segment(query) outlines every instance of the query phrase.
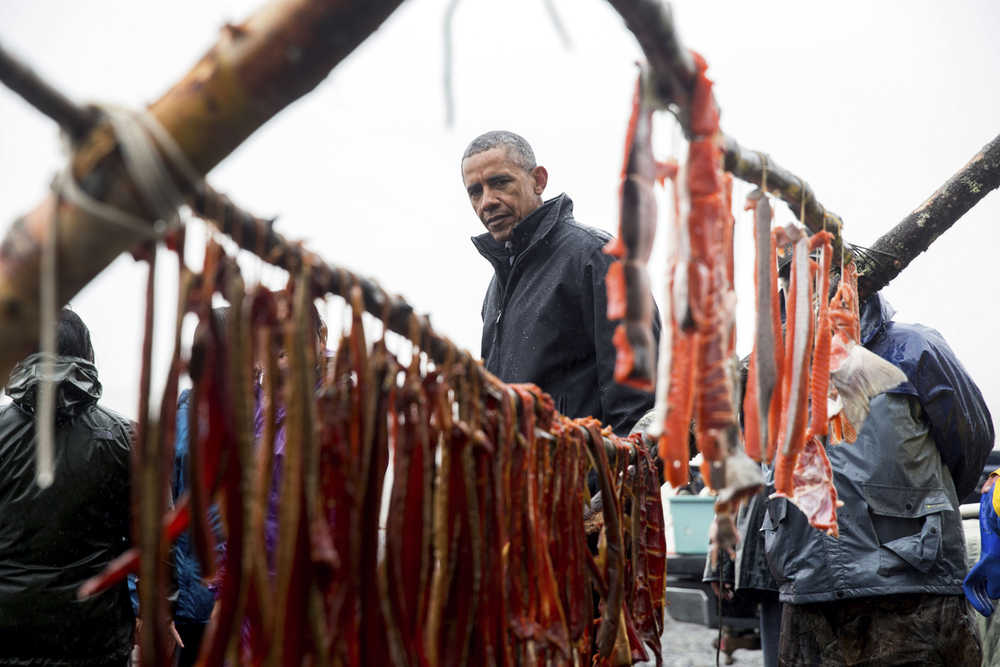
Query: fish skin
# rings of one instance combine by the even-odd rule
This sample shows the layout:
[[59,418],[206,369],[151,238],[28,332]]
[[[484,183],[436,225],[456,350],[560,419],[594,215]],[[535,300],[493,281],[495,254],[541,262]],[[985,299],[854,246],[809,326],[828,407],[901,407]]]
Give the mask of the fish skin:
[[763,485],[763,478],[760,465],[754,461],[740,448],[738,432],[735,428],[723,436],[723,448],[729,450],[727,455],[722,462],[724,469],[723,473],[724,485],[719,491],[717,498],[717,505],[730,506],[734,512],[742,500],[757,493]]
[[843,414],[856,432],[860,432],[869,411],[871,398],[896,387],[907,380],[906,375],[900,369],[854,341],[847,340],[838,342],[846,348],[843,362],[835,369],[831,369],[830,376],[842,404]]
[[838,500],[831,465],[826,455],[823,438],[829,431],[828,403],[830,378],[831,326],[829,316],[829,276],[832,251],[831,243],[832,235],[822,230],[809,239],[809,248],[820,247],[821,257],[819,266],[809,263],[816,272],[816,285],[819,307],[813,346],[809,393],[810,399],[810,423],[801,449],[796,457],[792,478],[793,490],[791,500],[806,516],[810,525],[834,537],[839,537],[837,517]]
[[839,534],[836,509],[843,503],[838,499],[833,480],[832,468],[820,438],[814,436],[807,439],[802,451],[797,459],[794,474],[794,492],[791,500],[808,518],[810,525],[836,538]]
[[[674,326],[671,317],[669,300],[664,310],[668,320],[661,329],[658,356],[658,363],[653,417],[645,432],[652,438],[658,438],[664,433],[668,402],[668,397],[672,364],[673,330]],[[670,285],[665,291],[666,299],[670,299]]]
[[669,289],[670,293],[670,308],[665,308],[665,312],[671,312],[675,323],[680,328],[690,330],[693,319],[690,312],[689,291],[689,267],[691,259],[691,246],[690,231],[687,221],[690,210],[689,196],[686,188],[678,185],[686,180],[687,165],[683,165],[674,181],[676,202],[675,213],[673,262],[670,271]]
[[789,315],[792,325],[792,334],[785,344],[785,367],[786,377],[782,394],[783,409],[781,423],[780,441],[781,445],[777,452],[777,462],[775,472],[776,494],[791,497],[793,492],[793,476],[795,460],[805,441],[805,435],[808,392],[808,349],[812,341],[811,330],[813,320],[808,251],[808,243],[804,235],[795,242]]
[[662,168],[663,177],[671,179],[674,204],[673,209],[673,216],[668,225],[668,253],[665,288],[663,294],[662,311],[666,320],[660,334],[656,385],[653,418],[646,430],[647,435],[655,439],[660,438],[666,427],[668,400],[673,361],[674,324],[677,320],[674,310],[676,299],[686,297],[686,285],[683,294],[675,297],[674,288],[675,271],[677,264],[687,252],[683,246],[683,236],[685,232],[681,212],[682,188],[678,188],[678,180],[684,169],[673,162],[673,169]]
[[844,267],[839,288],[830,303],[829,318],[835,332],[831,342],[830,359],[830,383],[828,416],[834,428],[832,441],[854,442],[868,414],[870,399],[899,385],[907,379],[904,373],[889,362],[860,345],[860,314],[856,283],[857,277],[856,267],[852,261]]
[[653,187],[658,178],[669,176],[669,168],[656,162],[653,156],[652,143],[652,108],[646,89],[645,71],[640,69],[632,101],[632,110],[626,135],[624,158],[620,176],[619,199],[619,234],[605,246],[605,252],[620,259],[638,260],[644,264],[648,261],[651,252],[656,229],[657,206]]
[[781,385],[784,372],[784,358],[780,351],[784,348],[784,333],[782,328],[780,300],[776,296],[779,289],[779,280],[777,268],[777,230],[772,229],[771,233],[769,266],[770,272],[770,281],[773,292],[771,300],[771,325],[775,340],[776,385],[772,396],[769,413],[768,434],[768,449],[762,452],[764,462],[770,463],[773,458],[779,431],[781,407]]
[[755,396],[757,403],[759,447],[763,457],[767,460],[770,449],[769,437],[770,433],[770,415],[775,388],[778,382],[778,374],[776,338],[771,317],[775,286],[772,282],[771,223],[772,212],[767,196],[762,194],[755,205],[756,277],[757,284],[756,305],[755,364]]
[[[757,359],[757,403],[760,416],[761,451],[769,451],[767,428],[774,389],[778,382],[778,365],[775,359],[776,351],[774,329],[770,321],[771,303],[774,299],[774,286],[771,282],[771,205],[766,196],[757,201],[755,234],[758,246],[757,271],[757,279],[761,281],[757,291],[757,333],[756,337]],[[765,247],[769,250],[766,254],[761,250]]]
[[672,355],[674,358],[669,379],[664,429],[659,438],[659,454],[664,466],[664,475],[669,483],[676,488],[689,483],[689,446],[691,417],[693,412],[694,396],[694,380],[697,363],[698,346],[695,335],[683,333],[674,323]]
[[794,429],[793,424],[799,420],[804,409],[803,401],[799,397],[804,395],[806,383],[805,373],[806,355],[810,337],[809,332],[811,316],[811,307],[808,289],[808,258],[805,239],[801,239],[795,243],[794,268],[796,274],[792,297],[794,302],[793,331],[792,340],[786,342],[786,357],[790,358],[792,373],[789,380],[789,394],[785,397],[789,412],[787,426],[783,431],[781,454],[787,456],[794,445]]
[[657,206],[654,188],[658,175],[666,176],[670,170],[654,161],[652,147],[652,107],[647,93],[644,72],[640,70],[633,98],[631,115],[627,133],[619,193],[619,234],[605,246],[604,253],[620,258],[608,270],[608,305],[607,316],[609,320],[623,319],[612,340],[617,353],[614,375],[616,382],[648,391],[653,391],[656,373],[656,344],[653,338],[653,301],[649,291],[649,281],[646,269],[656,231]]
[[[657,206],[653,188],[656,177],[656,167],[652,152],[651,129],[651,108],[643,102],[641,88],[637,87],[636,95],[639,99],[633,136],[623,168],[620,195],[620,238],[625,250],[625,258],[647,262],[651,253],[656,227]],[[655,221],[651,225],[645,221]]]
[[760,465],[749,457],[741,448],[738,427],[734,426],[718,433],[721,443],[720,448],[727,453],[721,461],[705,461],[702,466],[703,475],[711,476],[722,480],[718,488],[714,510],[716,517],[710,533],[710,559],[714,568],[717,561],[719,552],[724,550],[735,558],[735,547],[740,541],[734,518],[740,504],[757,493],[763,487],[763,478]]
[[817,281],[819,308],[813,354],[812,374],[810,380],[810,403],[812,411],[809,431],[810,436],[824,436],[828,433],[829,425],[827,407],[830,381],[831,329],[829,318],[829,278],[832,253],[832,234],[821,230],[810,239],[810,247],[820,247],[821,259]]

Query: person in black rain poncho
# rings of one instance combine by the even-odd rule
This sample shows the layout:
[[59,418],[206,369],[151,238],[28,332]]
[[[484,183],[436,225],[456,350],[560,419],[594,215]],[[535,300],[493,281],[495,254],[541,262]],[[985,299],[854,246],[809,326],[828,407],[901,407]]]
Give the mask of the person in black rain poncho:
[[101,572],[108,563],[128,547],[130,507],[129,463],[132,428],[128,420],[96,404],[102,393],[88,329],[73,311],[62,309],[57,326],[57,357],[53,360],[50,377],[55,384],[54,479],[46,489],[36,484],[36,403],[43,377],[43,354],[35,353],[22,360],[12,371],[5,390],[13,402],[0,410],[0,665],[126,665],[132,645],[135,621],[125,581],[93,597],[78,600],[77,591],[82,583]]

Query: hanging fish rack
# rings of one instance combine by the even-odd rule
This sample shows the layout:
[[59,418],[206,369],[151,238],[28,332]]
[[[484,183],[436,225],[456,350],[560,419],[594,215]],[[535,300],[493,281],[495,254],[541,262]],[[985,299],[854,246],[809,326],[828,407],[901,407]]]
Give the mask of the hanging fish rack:
[[[649,65],[655,98],[663,108],[674,114],[687,136],[691,137],[690,116],[695,76],[695,66],[690,52],[683,44],[675,28],[670,5],[658,0],[609,0],[610,4],[622,15],[628,28],[635,34]],[[806,181],[784,168],[765,153],[745,148],[734,137],[723,134],[724,168],[737,178],[760,186],[786,203],[801,223],[814,232],[825,230],[833,234],[834,259],[839,261],[843,246],[841,217],[824,207]]]
[[[369,1],[353,0],[332,5],[272,0],[271,5],[235,28],[230,25],[192,71],[149,107],[152,116],[172,130],[185,130],[182,148],[204,174],[264,121],[319,83],[352,49],[377,28],[402,0]],[[859,270],[859,291],[862,298],[882,288],[977,202],[1000,185],[1000,135],[902,221],[872,245],[870,252],[852,253]],[[111,187],[122,180],[121,162],[114,154],[114,140],[94,124],[99,117],[93,109],[77,105],[0,47],[0,80],[79,141],[86,154],[73,165],[75,175],[97,189],[98,197],[132,210],[138,210],[127,188]],[[659,105],[675,114],[687,132],[694,74],[692,57],[678,36],[669,4],[663,0],[608,0],[636,38],[649,64]],[[840,218],[821,205],[805,180],[793,174],[763,153],[743,147],[729,135],[724,136],[725,167],[742,180],[763,186],[783,200],[813,233],[824,228],[834,234],[833,255],[840,256],[842,245]],[[37,247],[18,246],[18,252],[5,260],[7,282],[0,281],[0,296],[6,304],[0,316],[0,336],[4,341],[0,367],[5,373],[37,341],[37,310],[30,301],[37,292]],[[77,268],[60,286],[60,294],[74,295],[117,255],[135,245],[132,235],[104,238],[97,253],[87,250],[93,219],[70,212],[73,221],[88,229],[74,234],[77,243],[65,243],[59,255]],[[264,95],[268,102],[253,110],[227,108],[207,115],[197,109],[216,107],[207,100],[228,90],[241,72],[258,73],[241,84],[239,100]],[[32,239],[50,210],[51,196],[22,219]],[[270,63],[270,55],[289,52],[289,39],[306,58]],[[260,49],[243,49],[241,40],[252,35]]]
[[[449,339],[433,330],[427,317],[419,315],[410,304],[400,297],[390,294],[371,278],[360,276],[345,268],[329,264],[300,244],[291,242],[273,228],[274,220],[257,217],[238,206],[229,198],[202,181],[197,184],[189,202],[193,212],[228,236],[242,249],[252,253],[266,262],[295,274],[308,262],[316,296],[327,293],[346,298],[353,285],[360,287],[366,311],[383,322],[388,329],[407,338],[433,361],[440,363],[466,354]],[[19,94],[36,109],[56,122],[75,140],[86,136],[102,118],[95,108],[79,106],[0,45],[0,81]],[[484,368],[479,367],[489,391],[497,398],[506,385]],[[610,455],[617,449],[605,438],[605,446]]]
[[[477,660],[580,662],[594,657],[619,664],[659,657],[664,603],[665,542],[657,467],[642,437],[615,438],[593,420],[570,420],[555,413],[550,398],[531,386],[504,384],[430,326],[428,319],[369,279],[332,265],[275,232],[270,221],[246,213],[207,186],[154,119],[134,113],[123,130],[113,109],[98,115],[75,105],[1,52],[0,75],[13,79],[30,100],[79,135],[108,118],[134,188],[147,205],[170,189],[170,206],[153,206],[151,218],[172,219],[184,188],[193,209],[244,249],[289,272],[295,304],[290,320],[276,320],[274,295],[261,287],[248,292],[234,258],[210,240],[200,275],[184,266],[184,224],[147,226],[126,211],[103,207],[74,184],[78,176],[67,170],[50,221],[58,231],[66,181],[78,189],[69,201],[107,222],[122,221],[144,240],[134,254],[149,264],[139,411],[133,470],[133,530],[137,543],[81,588],[80,595],[96,595],[137,571],[144,621],[140,642],[144,664],[162,664],[167,653],[165,592],[167,548],[187,526],[205,573],[212,572],[215,552],[205,520],[212,501],[223,503],[228,565],[220,569],[219,615],[209,629],[200,660],[206,665],[284,654],[294,665],[309,655],[324,665],[335,655],[346,664],[382,663],[387,649],[397,664],[412,663],[425,653],[429,662]],[[380,493],[351,492],[353,485],[381,489],[391,447],[394,457],[406,457],[406,429],[428,429],[423,445],[422,568],[420,583],[389,578],[375,568]],[[150,359],[157,239],[178,253],[180,284],[173,357],[158,416],[150,408]],[[311,299],[329,293],[345,298],[353,311],[352,324],[317,395],[309,379],[307,313]],[[189,424],[192,485],[173,510],[165,507],[160,491],[171,469],[178,376],[186,369],[193,382]],[[277,554],[266,553],[262,532],[272,448],[277,452],[275,401],[288,406]],[[262,444],[254,447],[249,361],[253,349],[268,350],[274,333],[283,341],[292,365],[279,399],[272,384],[279,375],[272,354],[264,354]],[[407,337],[436,367],[425,371],[415,358],[405,370],[379,340],[367,351],[360,312],[382,319],[385,328]],[[429,616],[407,628],[394,604],[416,589]],[[407,465],[395,468],[390,518],[410,507]],[[179,355],[182,316],[193,308],[201,320],[187,363]],[[602,497],[585,522],[586,470],[596,468]],[[224,333],[210,310],[216,293],[231,303]],[[586,533],[603,531],[599,562],[588,551]],[[267,606],[275,591],[287,616],[278,619]],[[252,627],[250,645],[239,640],[245,623]],[[388,550],[401,531],[386,528]],[[259,304],[267,314],[259,322],[250,315]],[[268,585],[267,557],[278,560]],[[340,607],[344,594],[363,607]],[[330,585],[331,573],[353,584]],[[147,160],[146,169],[134,169],[137,157]],[[605,604],[591,610],[595,593]],[[308,530],[307,546],[295,535]],[[426,512],[433,502],[433,529]]]
[[[496,440],[515,448],[539,439],[554,444],[560,438],[563,445],[574,447],[574,461],[584,464],[587,458],[600,469],[603,496],[611,505],[627,495],[624,491],[635,475],[647,474],[638,496],[632,489],[631,513],[633,559],[639,527],[646,538],[638,561],[630,561],[621,542],[626,531],[617,523],[624,518],[624,500],[621,502],[622,514],[604,508],[606,536],[617,543],[602,566],[592,560],[587,563],[594,591],[607,602],[595,641],[604,662],[612,659],[617,663],[639,660],[644,642],[656,652],[659,635],[655,631],[661,622],[653,616],[662,613],[663,599],[655,596],[652,605],[623,606],[622,572],[630,572],[634,582],[643,566],[653,569],[662,565],[664,553],[656,548],[662,541],[662,516],[652,516],[660,511],[658,481],[648,474],[651,462],[645,447],[640,447],[636,441],[607,438],[600,432],[600,426],[558,423],[552,433],[533,426],[534,417],[547,411],[532,409],[543,400],[524,387],[506,386],[444,337],[433,331],[427,318],[417,315],[411,305],[385,291],[376,282],[328,264],[319,257],[274,232],[271,222],[238,210],[226,197],[205,186],[202,176],[265,120],[312,87],[356,45],[376,29],[401,0],[364,2],[357,0],[340,3],[278,1],[240,26],[228,26],[220,42],[180,84],[151,106],[149,114],[155,126],[179,130],[183,145],[172,143],[173,155],[162,140],[155,139],[167,160],[166,170],[175,180],[176,204],[187,196],[197,214],[216,225],[240,247],[260,256],[264,261],[288,270],[298,285],[310,285],[297,293],[297,308],[301,318],[306,296],[332,294],[345,298],[353,309],[355,330],[360,329],[360,310],[368,312],[383,322],[384,327],[411,340],[416,347],[444,369],[460,363],[466,379],[452,377],[447,382],[465,382],[470,376],[478,381],[472,382],[474,399],[454,391],[455,408],[473,414],[471,424],[455,424],[460,436],[466,438],[464,449],[459,448],[463,465],[481,442],[475,440],[476,410],[468,410],[470,404],[485,404],[476,393],[480,386],[494,404],[504,406],[508,417],[515,412],[523,432],[507,427],[505,436]],[[58,196],[48,198],[11,229],[4,243],[3,269],[0,273],[0,339],[3,339],[8,369],[30,343],[37,339],[37,294],[39,242],[54,211],[64,207],[70,212],[68,220],[59,222],[76,234],[60,240],[67,265],[73,267],[58,291],[64,296],[74,294],[117,254],[152,234],[150,220],[141,220],[132,233],[118,234],[97,248],[92,247],[99,217],[74,202],[62,202]],[[80,108],[0,48],[0,78],[42,112],[56,120],[81,147],[71,165],[74,179],[86,184],[94,198],[135,216],[144,209],[137,176],[123,158],[126,149],[118,131],[105,126],[104,116],[88,107]],[[697,99],[694,83],[698,75],[693,57],[678,39],[668,5],[659,0],[609,0],[638,39],[649,63],[657,109],[671,110],[692,140],[692,109]],[[839,255],[843,250],[841,219],[821,205],[804,179],[789,173],[765,154],[743,148],[735,139],[719,133],[716,119],[714,137],[720,138],[725,170],[786,201],[792,211],[812,231],[827,230],[833,237],[833,253]],[[141,428],[137,448],[142,456],[142,476],[147,496],[136,506],[142,513],[139,543],[144,555],[162,555],[169,540],[182,530],[186,512],[192,517],[204,513],[183,503],[163,518],[161,508],[149,500],[156,495],[158,474],[165,475],[169,465],[157,466],[156,455],[167,455],[172,441],[170,411],[161,411],[162,424],[150,422]],[[981,186],[978,179],[970,186],[936,193],[924,206],[939,213],[936,220],[917,219],[922,234],[934,238],[946,229],[966,210],[997,185],[994,182],[1000,173],[1000,137],[991,144],[948,183],[966,183],[963,177],[969,168],[987,174]],[[142,631],[143,654],[153,665],[164,649],[162,616],[157,603],[158,587],[163,581],[162,565],[154,565],[155,558],[142,558],[141,599],[150,613]],[[227,629],[218,633],[209,664],[222,664],[224,653],[232,659],[241,625],[239,617],[244,598],[230,590],[229,604],[222,606],[228,616]],[[518,660],[535,662],[547,656],[537,653],[539,644],[532,639],[532,618],[516,619],[500,626],[500,633],[512,632],[520,640]],[[926,248],[928,242],[908,249],[896,238],[885,254],[893,259],[893,274],[867,284],[872,292],[881,287]],[[301,357],[295,382],[300,400],[288,402],[298,412],[292,420],[304,432],[309,430],[301,426],[309,421],[308,412],[313,409],[308,398],[312,389]],[[240,514],[239,494],[246,492],[252,475],[241,474],[231,464],[226,483],[227,504],[235,521]],[[440,444],[441,463],[435,489],[450,488],[436,497],[445,498],[455,490],[461,505],[461,494],[474,487],[467,470],[455,473],[459,487],[441,487],[455,480],[445,480],[446,445]],[[227,106],[221,114],[207,100],[222,91],[227,99],[258,99],[266,102],[251,112]],[[311,623],[323,615],[322,602],[311,596],[293,609],[300,621]],[[653,643],[626,636],[624,628],[630,624],[629,612],[636,615],[642,612],[646,638],[653,638]],[[582,510],[582,503],[546,506],[544,512],[524,512],[542,520],[549,510],[555,518]],[[243,434],[239,447],[231,446],[228,454],[247,467],[252,439]],[[632,590],[632,595],[662,594],[662,570],[644,579],[653,583],[644,591]],[[360,392],[361,371],[346,374],[354,384],[342,396],[354,401]],[[404,372],[377,342],[372,354],[382,354],[381,363],[396,369],[395,378]],[[164,392],[166,406],[176,391],[176,376],[180,366],[176,352],[170,381],[174,388]],[[316,484],[315,466],[306,465],[302,487]],[[557,652],[547,654],[556,661],[569,655],[563,633]],[[299,59],[276,58],[272,63],[266,56],[289,53],[292,46],[305,57]],[[451,642],[442,634],[426,644],[438,648],[451,647]],[[148,368],[151,297],[147,306],[147,343],[143,348]],[[369,585],[374,580],[374,558],[362,566]],[[205,271],[202,280],[214,288],[202,292],[210,297],[215,293],[213,272]],[[227,399],[234,404],[247,400],[246,392],[231,391]],[[585,660],[591,645],[584,641],[573,650]],[[421,658],[422,636],[406,647]],[[238,42],[249,34],[258,48],[244,49]],[[127,564],[134,569],[139,561],[138,550],[128,555]],[[151,263],[149,293],[151,294],[155,253],[143,257]],[[428,636],[440,629],[440,617],[429,623]],[[231,293],[238,297],[244,295],[241,277],[233,282],[238,287]],[[344,655],[344,663],[360,663],[358,653]],[[144,400],[148,401],[148,371],[142,377]],[[326,564],[337,569],[331,553],[320,553]],[[240,81],[239,72],[253,71],[252,81]],[[198,105],[213,108],[213,114],[199,116]],[[456,614],[465,632],[472,632],[465,617]],[[566,451],[565,447],[538,447],[534,451]],[[299,321],[300,347],[308,347]],[[450,422],[444,410],[435,426]],[[222,372],[237,376],[239,363]],[[201,301],[203,323],[210,299]],[[406,391],[393,383],[382,388],[391,391]],[[550,604],[547,620],[558,626]],[[442,443],[456,431],[439,432]],[[614,477],[609,474],[608,459],[614,459]],[[238,95],[229,95],[232,91],[224,86],[236,85]],[[473,597],[478,596],[478,579],[473,584]],[[962,199],[963,206],[951,206],[952,201]],[[579,445],[586,442],[585,455],[580,454]],[[579,609],[567,604],[567,615]],[[321,541],[312,545],[321,551],[325,545]],[[113,564],[121,574],[125,563]],[[353,360],[364,354],[352,349]],[[628,461],[634,462],[634,472],[628,472]],[[480,536],[470,527],[473,542]],[[379,642],[369,642],[370,647],[381,649]],[[164,525],[164,539],[160,539],[161,520]],[[542,551],[528,556],[546,558]],[[210,493],[221,492],[217,482]],[[554,599],[553,590],[548,591],[548,602]],[[516,558],[523,550],[511,548]],[[200,138],[213,137],[213,142],[202,142]],[[148,417],[144,408],[139,423]],[[223,348],[216,332],[217,349]],[[618,625],[619,611],[625,623]],[[306,460],[300,451],[297,462]],[[447,535],[444,536],[444,550],[447,551]],[[505,554],[496,563],[505,564]],[[577,583],[580,577],[565,577]],[[538,493],[549,493],[541,485]],[[316,510],[305,505],[303,512]],[[476,369],[474,376],[464,369]],[[233,420],[245,427],[245,420]],[[620,454],[628,451],[629,461]],[[459,596],[460,603],[471,598]],[[477,455],[487,450],[479,446]],[[256,610],[266,615],[270,609]],[[388,637],[398,645],[398,637]],[[356,561],[357,553],[347,554]],[[229,303],[242,303],[239,297]],[[526,607],[538,602],[537,596]],[[478,555],[487,558],[485,549]],[[593,619],[585,618],[584,627]]]
[[[273,220],[255,216],[237,205],[228,197],[203,182],[196,190],[190,201],[191,210],[201,219],[215,226],[242,249],[255,255],[266,262],[296,275],[307,264],[310,268],[310,278],[314,295],[318,297],[328,293],[346,299],[354,286],[360,287],[365,311],[380,320],[387,329],[406,338],[438,365],[468,355],[448,338],[434,331],[427,317],[421,315],[402,297],[389,293],[374,279],[358,275],[346,268],[330,264],[300,244],[291,242],[273,228]],[[497,401],[508,388],[505,383],[477,363],[476,367],[483,378],[487,390]],[[604,437],[604,446],[610,457],[621,455],[620,450],[608,439]],[[550,434],[537,428],[536,436],[551,439]],[[522,407],[520,397],[514,394],[520,411]],[[580,429],[587,439],[591,437],[587,429]],[[634,451],[629,456],[634,459]]]

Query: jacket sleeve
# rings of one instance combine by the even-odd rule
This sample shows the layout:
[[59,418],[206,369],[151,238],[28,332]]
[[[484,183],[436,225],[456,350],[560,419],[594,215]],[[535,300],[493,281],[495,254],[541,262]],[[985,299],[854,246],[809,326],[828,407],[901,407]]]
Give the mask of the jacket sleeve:
[[[166,556],[165,567],[167,574],[165,585],[165,598],[171,619],[174,615],[179,593],[179,588],[176,570],[176,558],[177,546],[175,542],[168,545]],[[127,579],[130,600],[133,612],[137,617],[141,617],[139,594],[139,579],[138,574],[130,574]],[[129,419],[127,424],[128,440],[133,448],[135,445],[137,434],[137,424]],[[176,498],[170,492],[167,496],[167,511],[173,510]],[[168,485],[167,491],[172,492]],[[133,539],[133,545],[137,545]]]
[[913,371],[908,373],[908,378],[917,391],[943,462],[951,472],[959,499],[972,492],[982,472],[986,459],[994,444],[994,428],[989,410],[978,387],[963,367],[941,335],[935,330],[922,327],[927,342],[917,358]]
[[[617,383],[614,379],[616,352],[612,341],[614,332],[620,320],[609,321],[607,317],[607,296],[605,284],[606,273],[614,258],[606,254],[598,247],[591,255],[586,268],[590,275],[586,276],[588,297],[585,301],[584,321],[592,321],[592,330],[586,333],[591,333],[594,347],[601,403],[606,425],[610,425],[617,435],[627,435],[634,424],[653,406],[654,394]],[[654,300],[653,327],[654,340],[658,349],[660,330],[660,316]]]
[[174,466],[173,477],[171,483],[171,494],[172,498],[175,504],[188,487],[187,472],[189,445],[189,412],[190,394],[189,390],[185,390],[180,396],[177,407],[175,421]]

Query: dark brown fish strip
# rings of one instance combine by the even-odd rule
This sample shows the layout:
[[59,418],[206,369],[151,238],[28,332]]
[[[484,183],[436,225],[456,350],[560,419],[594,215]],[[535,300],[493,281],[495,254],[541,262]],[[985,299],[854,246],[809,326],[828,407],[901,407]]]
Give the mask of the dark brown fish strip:
[[605,601],[605,606],[597,633],[596,644],[598,655],[605,660],[610,657],[617,636],[624,596],[624,547],[621,526],[619,519],[618,496],[613,482],[599,422],[591,419],[584,419],[579,421],[589,434],[587,445],[597,466],[598,480],[603,500],[603,510],[607,542],[607,562],[606,566],[608,591]]
[[380,576],[378,563],[379,523],[384,479],[388,462],[388,446],[389,442],[387,409],[395,400],[394,388],[396,368],[395,362],[390,358],[384,340],[376,341],[368,362],[372,392],[372,437],[367,446],[367,463],[362,468],[365,482],[358,529],[361,534],[361,616],[362,660],[364,664],[405,665],[405,655],[399,630],[387,604],[388,599],[384,571]]

